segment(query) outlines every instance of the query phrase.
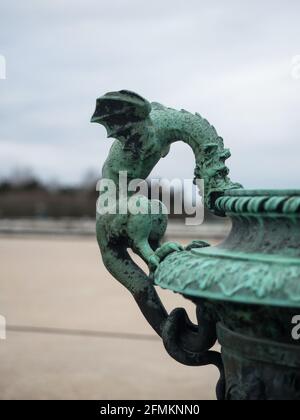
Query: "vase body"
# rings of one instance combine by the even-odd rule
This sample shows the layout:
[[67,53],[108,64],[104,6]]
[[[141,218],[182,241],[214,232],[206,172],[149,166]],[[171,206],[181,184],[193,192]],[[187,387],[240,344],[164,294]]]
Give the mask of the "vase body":
[[198,248],[170,255],[160,265],[155,275],[155,284],[179,293],[195,302],[197,306],[204,308],[207,318],[216,323],[218,339],[222,349],[222,356],[225,372],[225,398],[237,400],[275,400],[280,399],[300,400],[300,343],[292,333],[294,327],[293,320],[300,312],[300,191],[258,191],[235,190],[227,192],[216,204],[219,210],[232,219],[232,230],[224,242],[215,247]]

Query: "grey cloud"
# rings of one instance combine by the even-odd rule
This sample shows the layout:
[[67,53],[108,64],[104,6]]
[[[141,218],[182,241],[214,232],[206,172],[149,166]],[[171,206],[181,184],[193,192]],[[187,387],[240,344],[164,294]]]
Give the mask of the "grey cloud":
[[[175,0],[144,2],[137,0],[112,0],[108,2],[96,0],[18,1],[4,1],[1,14],[1,36],[0,53],[7,57],[7,81],[0,81],[0,141],[1,175],[24,161],[24,165],[31,166],[46,179],[56,177],[71,182],[77,182],[88,167],[101,168],[111,143],[106,137],[103,128],[89,124],[96,97],[107,91],[125,88],[134,90],[151,100],[159,101],[171,106],[200,112],[214,124],[232,151],[230,163],[233,177],[252,187],[297,187],[300,121],[298,117],[300,82],[292,79],[290,66],[293,55],[300,54],[300,29],[298,23],[300,5],[297,0],[283,1],[206,1],[192,0],[186,2]],[[171,155],[154,170],[154,175],[192,177],[193,157],[185,145],[175,145]]]

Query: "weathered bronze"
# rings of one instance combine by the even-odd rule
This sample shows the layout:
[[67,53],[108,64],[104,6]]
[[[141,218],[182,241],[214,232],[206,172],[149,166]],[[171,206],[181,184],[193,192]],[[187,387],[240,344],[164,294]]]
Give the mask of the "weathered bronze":
[[[168,353],[178,362],[193,366],[212,364],[219,368],[220,378],[217,388],[217,399],[300,399],[300,346],[292,337],[292,319],[300,310],[300,191],[247,191],[229,179],[225,160],[231,156],[214,128],[198,114],[193,115],[185,111],[176,111],[156,103],[151,104],[138,95],[128,91],[109,93],[99,98],[92,120],[105,126],[109,136],[116,139],[103,168],[102,176],[115,182],[117,186],[117,214],[97,212],[97,237],[104,263],[113,276],[131,292],[146,319],[161,337]],[[120,214],[119,210],[124,204],[118,183],[120,171],[127,171],[128,182],[136,178],[145,179],[159,160],[167,154],[171,143],[182,140],[191,146],[196,159],[195,178],[205,179],[205,204],[217,215],[231,217],[233,227],[230,234],[222,244],[212,247],[199,239],[185,248],[175,243],[161,243],[167,224],[167,217],[160,202],[160,214]],[[168,314],[155,291],[154,284],[177,292],[196,303],[198,326],[191,323],[184,309],[180,308]],[[129,247],[149,265],[150,275],[146,274],[130,259]],[[152,202],[143,196],[138,196],[139,205],[148,209]],[[222,355],[210,350],[218,339],[222,347]]]

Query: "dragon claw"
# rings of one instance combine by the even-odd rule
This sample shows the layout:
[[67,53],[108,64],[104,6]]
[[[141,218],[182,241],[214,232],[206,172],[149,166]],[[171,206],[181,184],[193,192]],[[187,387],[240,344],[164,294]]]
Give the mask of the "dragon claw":
[[149,258],[148,263],[150,270],[153,271],[157,268],[159,264],[165,257],[174,252],[178,252],[184,250],[183,246],[177,243],[173,242],[167,242],[157,249],[153,255]]
[[155,271],[158,266],[160,261],[158,257],[154,254],[151,256],[150,257],[148,261],[148,263],[150,270],[151,271]]
[[200,240],[195,240],[193,241],[185,247],[185,250],[188,251],[192,250],[192,249],[208,247],[210,246],[210,244],[204,241]]

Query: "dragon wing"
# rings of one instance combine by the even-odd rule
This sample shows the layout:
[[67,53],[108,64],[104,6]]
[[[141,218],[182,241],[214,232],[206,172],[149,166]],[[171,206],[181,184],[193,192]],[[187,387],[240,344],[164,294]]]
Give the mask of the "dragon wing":
[[107,131],[108,137],[113,137],[123,142],[125,142],[132,124],[137,123],[147,118],[151,111],[151,104],[146,100],[137,94],[133,92],[125,90],[123,90],[116,92],[110,92],[97,99],[95,111],[91,119],[91,123],[98,123],[104,126]]

